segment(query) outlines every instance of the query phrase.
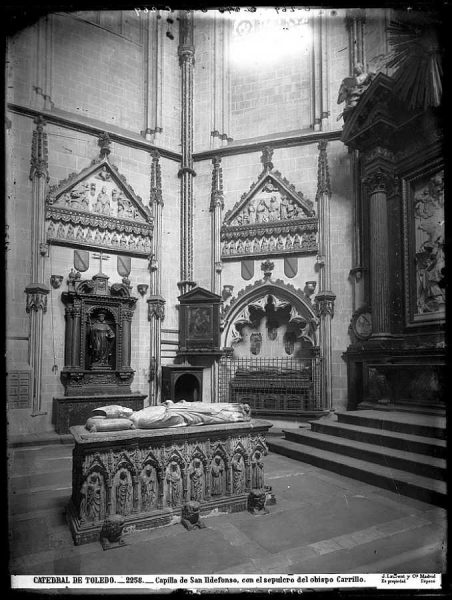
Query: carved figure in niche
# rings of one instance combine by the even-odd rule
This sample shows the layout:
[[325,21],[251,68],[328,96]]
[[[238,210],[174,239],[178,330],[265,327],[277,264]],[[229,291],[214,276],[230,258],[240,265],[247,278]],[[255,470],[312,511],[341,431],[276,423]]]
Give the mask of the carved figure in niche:
[[134,250],[136,246],[134,238],[131,235],[128,242],[128,248],[132,250],[133,248]]
[[119,244],[118,236],[117,233],[114,233],[112,238],[111,241],[111,245],[114,246],[118,246]]
[[211,317],[209,309],[205,308],[192,308],[190,312],[189,333],[190,337],[204,337],[209,334],[210,328],[210,317]]
[[292,240],[290,236],[287,236],[285,244],[285,249],[292,249],[293,243],[292,245]]
[[203,500],[204,490],[204,472],[202,462],[198,459],[194,459],[192,469],[190,475],[190,499],[199,502]]
[[239,213],[236,217],[235,220],[235,224],[237,225],[241,225],[243,221],[243,213]]
[[180,467],[177,462],[173,461],[168,465],[166,477],[167,487],[167,506],[175,507],[180,504],[182,496],[182,479],[180,469]]
[[107,230],[105,233],[104,240],[104,244],[106,245],[110,245],[111,243],[111,235]]
[[184,527],[188,530],[192,530],[195,528],[204,528],[207,526],[201,521],[200,514],[200,506],[199,502],[193,501],[185,503],[182,509],[182,515],[181,522]]
[[261,250],[264,252],[268,252],[269,250],[269,242],[268,238],[264,237],[263,241],[262,242]]
[[65,233],[64,228],[62,224],[63,223],[60,223],[57,232],[57,237],[59,238],[63,238],[65,237]]
[[92,182],[90,185],[90,196],[93,197],[95,196],[96,190],[96,183]]
[[80,505],[80,516],[82,520],[95,521],[102,519],[104,515],[105,509],[103,499],[103,486],[101,478],[98,473],[91,473],[83,485],[81,491],[82,498]]
[[261,333],[257,332],[258,333],[255,332],[250,334],[250,351],[253,355],[257,355],[260,353],[261,349],[262,341],[262,337]]
[[111,179],[110,174],[106,167],[107,166],[104,166],[101,171],[98,172],[96,176],[96,178],[100,179],[104,181],[108,181]]
[[120,247],[122,248],[126,248],[127,246],[127,241],[125,236],[123,234],[120,239]]
[[376,74],[366,72],[362,63],[357,63],[353,70],[353,76],[351,77],[344,78],[341,84],[338,95],[337,103],[340,104],[345,102],[344,114],[358,104],[361,96],[369,86]]
[[117,485],[116,486],[116,513],[122,515],[127,516],[131,511],[132,490],[132,486],[129,480],[128,472],[124,469],[120,471]]
[[74,229],[72,225],[73,224],[69,224],[67,231],[67,236],[66,234],[67,239],[74,239],[75,235],[74,234]]
[[269,245],[268,247],[269,251],[271,251],[275,250],[276,246],[276,241],[274,237],[272,236],[269,241]]
[[283,250],[284,248],[284,239],[282,235],[281,234],[278,238],[277,243],[277,249],[279,250]]
[[245,466],[243,458],[241,454],[236,454],[233,458],[231,465],[232,466],[233,482],[233,494],[239,494],[245,492]]
[[250,202],[247,209],[248,214],[247,218],[249,223],[254,223],[256,220],[256,211],[253,202]]
[[103,239],[102,240],[102,235],[100,231],[101,230],[96,230],[95,238],[94,241],[98,243],[102,243]]
[[283,196],[281,197],[280,208],[280,216],[281,220],[287,220],[289,217],[288,211],[289,203],[287,196]]
[[252,247],[251,242],[248,238],[245,243],[245,253],[248,254],[252,252]]
[[102,186],[101,191],[97,197],[97,200],[94,209],[95,212],[107,215],[111,214],[110,213],[110,200],[108,195],[106,186]]
[[155,506],[157,497],[157,482],[156,471],[151,465],[147,465],[144,469],[141,475],[140,487],[141,491],[141,511],[148,511]]
[[254,455],[252,465],[251,484],[252,488],[260,489],[264,487],[264,465],[262,459],[262,454],[258,449]]
[[267,222],[268,220],[268,212],[267,214],[268,209],[267,205],[264,199],[262,199],[257,206],[256,213],[256,222],[259,223]]
[[146,252],[150,252],[151,246],[150,247],[150,242],[149,238],[145,238],[144,241],[144,251]]
[[116,213],[119,217],[118,195],[118,191],[117,189],[113,189],[111,193],[111,202],[112,212],[114,213],[116,207]]
[[240,239],[238,243],[237,253],[242,254],[244,253],[244,245],[243,240]]
[[71,207],[71,199],[69,193],[64,193],[59,200],[60,203],[61,201],[61,204],[69,208]]
[[300,234],[297,233],[294,237],[293,244],[293,249],[301,249],[302,245],[302,240]]
[[280,212],[278,200],[276,196],[271,196],[269,203],[269,220],[271,221],[278,220],[280,215]]
[[418,281],[417,299],[418,313],[425,313],[438,311],[441,306],[445,304],[444,276],[445,270],[445,263],[443,245],[440,243],[436,245],[428,241],[422,244],[421,251],[416,254]]
[[51,221],[48,228],[47,233],[47,237],[49,238],[53,238],[55,235],[55,225],[53,221]]
[[110,359],[113,341],[115,337],[115,333],[108,323],[105,320],[106,312],[99,312],[96,320],[92,323],[90,323],[89,334],[89,346],[92,366],[108,366]]
[[261,251],[261,248],[260,241],[257,239],[254,240],[253,248],[253,252],[255,252],[257,253]]
[[223,459],[219,456],[215,456],[212,463],[211,472],[211,492],[212,496],[221,495],[225,494],[226,490],[225,481],[225,470],[224,463]]

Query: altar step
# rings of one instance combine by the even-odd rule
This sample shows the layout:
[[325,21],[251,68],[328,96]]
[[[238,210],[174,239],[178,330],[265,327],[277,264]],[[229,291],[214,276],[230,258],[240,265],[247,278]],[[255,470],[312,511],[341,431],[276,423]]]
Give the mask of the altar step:
[[312,429],[283,429],[284,439],[268,438],[268,446],[271,451],[387,489],[424,501],[442,506],[446,506],[446,464],[445,419],[441,417],[403,413],[361,410],[337,414],[338,421],[327,419],[310,423]]
[[434,404],[430,403],[426,404],[409,402],[397,401],[397,403],[382,404],[382,403],[367,401],[363,401],[358,405],[357,410],[367,410],[388,411],[405,412],[417,414],[422,414],[446,417],[446,409],[443,403]]

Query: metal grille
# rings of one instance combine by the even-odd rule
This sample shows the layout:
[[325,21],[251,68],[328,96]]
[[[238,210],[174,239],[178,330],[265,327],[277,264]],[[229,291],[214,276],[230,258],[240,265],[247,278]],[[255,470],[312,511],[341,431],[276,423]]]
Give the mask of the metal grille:
[[280,414],[289,414],[317,411],[323,409],[320,394],[320,356],[297,360],[285,358],[262,358],[258,359],[221,357],[219,368],[219,394],[221,402],[239,402],[249,404],[253,413]]

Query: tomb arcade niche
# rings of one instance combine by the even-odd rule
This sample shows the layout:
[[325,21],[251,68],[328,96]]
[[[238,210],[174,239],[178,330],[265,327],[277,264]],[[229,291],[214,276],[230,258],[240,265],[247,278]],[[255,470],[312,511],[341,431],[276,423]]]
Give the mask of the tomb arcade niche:
[[[135,373],[131,366],[131,326],[137,299],[131,295],[130,276],[132,257],[149,259],[152,240],[153,220],[150,212],[109,159],[110,142],[107,134],[99,138],[100,157],[92,161],[89,167],[71,175],[64,181],[50,189],[46,203],[46,227],[48,244],[74,248],[74,266],[67,279],[68,289],[60,295],[65,307],[65,355],[61,378],[65,390],[64,397],[54,398],[54,420],[57,433],[68,433],[70,426],[83,422],[94,408],[105,404],[107,396],[115,396],[115,402],[134,409],[142,408],[145,395],[132,392],[131,387]],[[101,269],[105,251],[117,255],[117,270],[123,282],[109,284],[109,278]],[[90,257],[99,260],[99,272],[90,279],[83,279],[81,274],[89,268]]]

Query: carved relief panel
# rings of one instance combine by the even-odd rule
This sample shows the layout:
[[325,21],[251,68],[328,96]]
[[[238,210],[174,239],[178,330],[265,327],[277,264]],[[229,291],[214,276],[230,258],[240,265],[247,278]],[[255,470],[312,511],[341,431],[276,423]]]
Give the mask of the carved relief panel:
[[407,325],[413,325],[434,320],[443,319],[445,315],[445,263],[444,250],[445,246],[444,183],[444,172],[442,169],[434,172],[409,179],[404,184],[404,217],[405,291],[406,317]]
[[47,239],[49,243],[66,245],[83,248],[87,247],[103,249],[139,256],[150,255],[153,225],[150,209],[145,206],[114,165],[109,162],[108,156],[94,161],[91,166],[79,173],[75,173],[59,184],[50,189],[46,203],[46,217]]
[[222,260],[230,260],[256,256],[294,254],[307,254],[317,252],[318,248],[317,236],[318,228],[318,220],[313,209],[313,203],[300,192],[296,191],[293,185],[277,171],[273,169],[273,165],[269,159],[271,152],[268,148],[263,157],[264,169],[257,180],[226,215],[221,231],[222,251]]

